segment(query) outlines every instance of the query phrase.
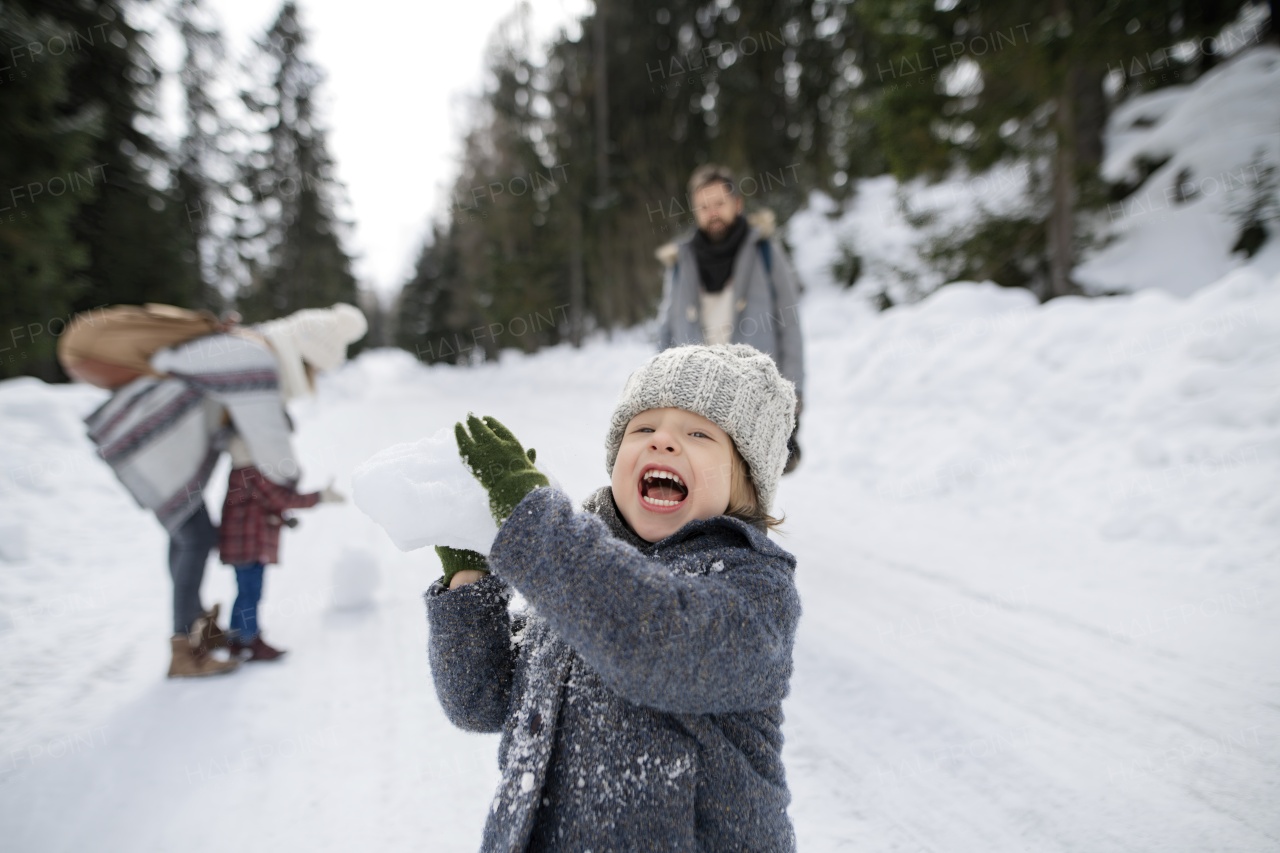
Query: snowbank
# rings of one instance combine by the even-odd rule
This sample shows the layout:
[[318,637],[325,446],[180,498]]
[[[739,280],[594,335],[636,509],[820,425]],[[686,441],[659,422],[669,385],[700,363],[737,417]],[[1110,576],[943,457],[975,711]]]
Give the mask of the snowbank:
[[[786,228],[800,280],[807,286],[842,283],[834,281],[832,264],[844,254],[856,255],[863,264],[857,290],[868,294],[887,293],[895,303],[913,301],[947,283],[942,275],[928,265],[921,254],[932,240],[962,232],[983,215],[1014,216],[1027,209],[1030,168],[1025,164],[1014,166],[1000,165],[981,175],[960,175],[932,184],[920,178],[902,184],[888,175],[859,180],[855,194],[842,211],[832,199],[815,190],[805,206],[788,221]],[[919,227],[911,220],[924,221]]]
[[[1133,290],[1156,288],[1185,295],[1239,267],[1251,266],[1267,277],[1280,273],[1280,222],[1272,223],[1269,243],[1252,260],[1231,252],[1240,231],[1239,213],[1257,193],[1280,194],[1280,86],[1280,48],[1261,44],[1216,67],[1189,86],[1154,91],[1123,103],[1110,118],[1103,176],[1114,183],[1135,183],[1142,164],[1162,164],[1125,200],[1108,205],[1099,222],[1101,234],[1114,242],[1091,255],[1075,272],[1080,281],[1098,290]],[[1266,186],[1267,169],[1274,170],[1269,191]]]
[[1280,522],[1280,496],[1260,470],[1274,470],[1280,453],[1280,395],[1274,393],[1280,378],[1280,277],[1267,282],[1256,271],[1242,270],[1184,300],[1157,291],[1103,300],[1061,299],[1040,307],[1029,293],[988,284],[954,283],[917,304],[897,307],[877,317],[863,315],[844,345],[830,353],[837,365],[829,375],[846,421],[836,463],[844,474],[889,501],[926,504],[943,497],[1020,516],[1050,515],[1069,518],[1107,539],[1135,538],[1211,549],[1229,544],[1260,560],[1275,543],[1274,531]]

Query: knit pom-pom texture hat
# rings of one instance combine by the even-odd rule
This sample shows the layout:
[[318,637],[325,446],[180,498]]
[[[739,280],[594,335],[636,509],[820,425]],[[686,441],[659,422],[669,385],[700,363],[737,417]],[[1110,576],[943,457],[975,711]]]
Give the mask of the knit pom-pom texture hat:
[[761,506],[767,514],[771,509],[788,454],[787,442],[795,426],[796,395],[793,383],[783,378],[771,357],[745,344],[709,346],[693,345],[668,349],[656,355],[630,376],[612,415],[606,442],[606,469],[611,476],[626,426],[635,415],[650,409],[679,408],[704,416],[728,433],[748,467]]
[[287,399],[304,396],[310,391],[305,372],[305,363],[322,372],[335,369],[346,361],[348,345],[362,338],[369,327],[363,314],[357,307],[344,303],[339,303],[329,308],[303,309],[279,319],[258,324],[257,329],[271,344],[276,353],[280,368],[281,391]]

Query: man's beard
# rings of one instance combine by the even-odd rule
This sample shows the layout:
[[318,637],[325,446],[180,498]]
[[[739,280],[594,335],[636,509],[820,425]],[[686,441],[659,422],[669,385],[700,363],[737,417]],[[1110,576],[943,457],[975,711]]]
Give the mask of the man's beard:
[[721,242],[726,236],[729,230],[729,223],[719,219],[711,220],[702,230],[712,242]]

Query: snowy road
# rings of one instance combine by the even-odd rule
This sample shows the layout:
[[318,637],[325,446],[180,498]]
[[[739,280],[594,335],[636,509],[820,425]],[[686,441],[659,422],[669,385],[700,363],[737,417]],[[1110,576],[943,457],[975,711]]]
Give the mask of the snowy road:
[[[806,606],[792,697],[788,705],[789,761],[797,801],[792,810],[808,849],[933,851],[1276,850],[1280,827],[1276,812],[1275,703],[1269,704],[1258,680],[1269,676],[1208,653],[1188,654],[1093,623],[1060,601],[1064,589],[1028,575],[1045,567],[1043,553],[1020,562],[1005,539],[990,561],[964,562],[964,578],[935,567],[957,566],[957,554],[979,546],[959,527],[929,561],[885,556],[905,544],[883,533],[871,549],[845,547],[846,566],[825,568],[812,558],[800,585]],[[1247,638],[1266,634],[1254,601],[1253,624],[1231,615],[1186,627],[1198,640],[1237,646],[1244,660],[1261,658]],[[843,549],[797,522],[798,552],[837,554]],[[1054,551],[1063,564],[1092,558],[1064,536]],[[986,578],[975,574],[976,565],[991,569]]]
[[[1085,525],[1091,492],[1072,480],[1074,444],[1055,436],[1006,467],[972,465],[932,490],[885,488],[885,470],[905,471],[889,441],[875,450],[854,419],[878,417],[847,384],[849,353],[843,329],[822,320],[833,304],[810,300],[812,382],[804,427],[806,463],[783,483],[784,545],[797,553],[804,609],[784,733],[801,851],[1264,851],[1280,849],[1280,767],[1274,534],[1260,535],[1253,515],[1198,547],[1184,535],[1118,535],[1107,506]],[[1,494],[26,543],[5,565],[0,760],[0,845],[6,851],[460,851],[474,850],[496,778],[496,737],[462,734],[447,724],[430,687],[420,595],[438,571],[428,552],[401,554],[351,505],[308,512],[284,541],[284,566],[269,572],[263,618],[269,637],[292,651],[279,666],[249,666],[226,678],[192,683],[164,681],[167,605],[160,532],[89,458],[73,422],[92,394],[33,386],[0,390],[0,410],[21,451],[45,466]],[[307,486],[336,475],[341,489],[352,468],[389,444],[418,439],[474,410],[506,420],[578,498],[603,481],[600,450],[607,413],[627,371],[648,352],[643,342],[623,342],[578,353],[560,351],[472,371],[422,370],[405,357],[373,354],[324,385],[321,401],[299,411],[299,456],[309,462]],[[1268,468],[1224,469],[1208,486],[1272,475],[1275,428],[1254,442]],[[210,565],[205,598],[230,602],[230,572]],[[1196,480],[1166,501],[1192,509],[1204,484]],[[995,412],[988,433],[1011,420]],[[986,453],[981,441],[953,452]],[[1023,446],[1013,427],[1004,445]]]

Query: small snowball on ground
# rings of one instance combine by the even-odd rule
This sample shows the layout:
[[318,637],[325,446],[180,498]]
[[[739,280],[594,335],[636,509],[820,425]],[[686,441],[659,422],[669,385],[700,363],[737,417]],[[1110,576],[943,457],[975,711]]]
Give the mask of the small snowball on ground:
[[384,529],[398,548],[403,551],[438,545],[474,550],[487,555],[497,531],[489,510],[487,493],[461,461],[451,428],[445,428],[417,442],[392,446],[380,452],[353,471],[353,498],[356,505]]
[[335,610],[356,610],[369,608],[375,605],[375,595],[380,579],[380,570],[374,555],[369,551],[363,549],[347,548],[333,566],[331,606]]
[[26,529],[16,524],[6,523],[0,525],[0,561],[14,563],[26,560],[28,556],[28,538]]

